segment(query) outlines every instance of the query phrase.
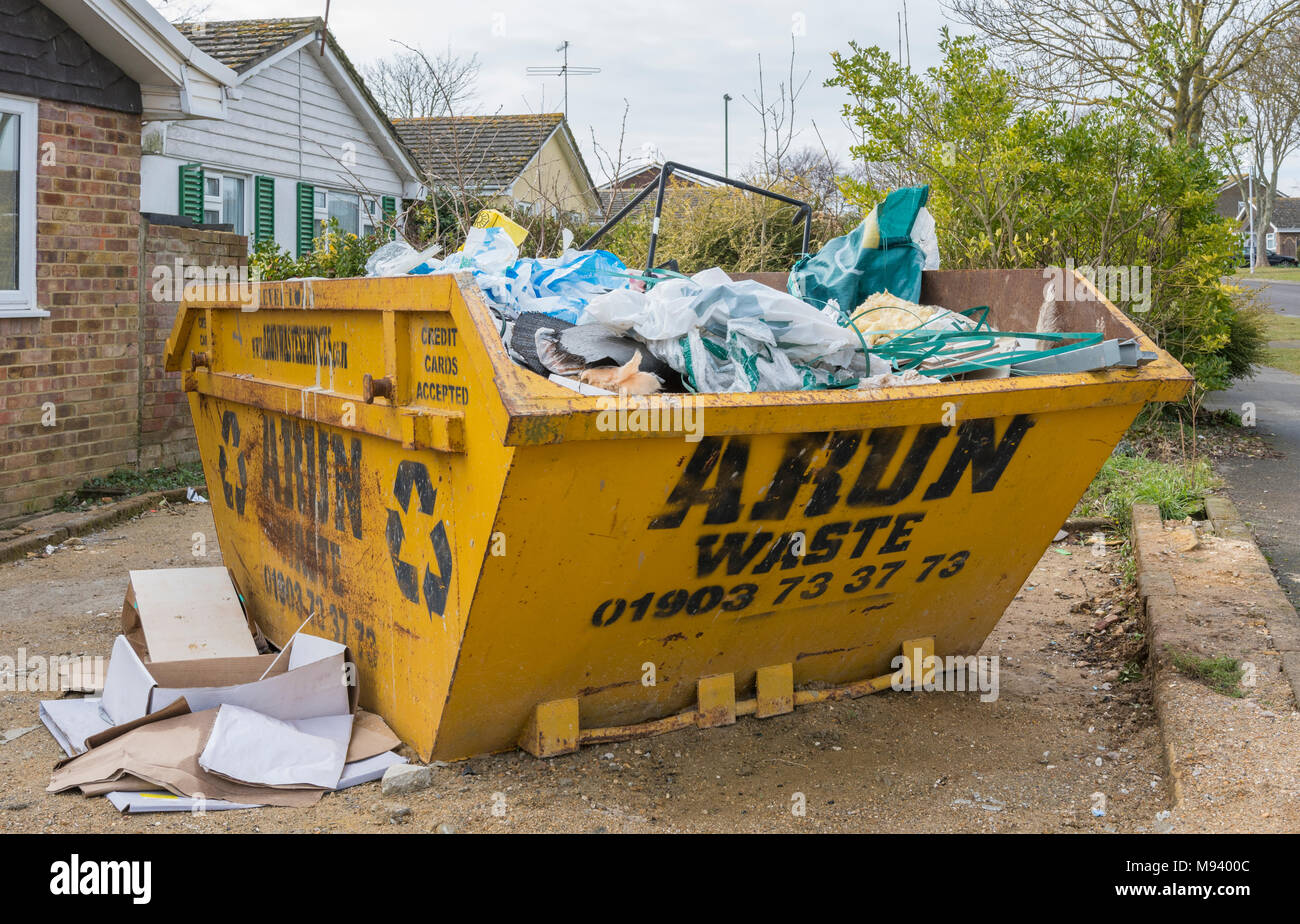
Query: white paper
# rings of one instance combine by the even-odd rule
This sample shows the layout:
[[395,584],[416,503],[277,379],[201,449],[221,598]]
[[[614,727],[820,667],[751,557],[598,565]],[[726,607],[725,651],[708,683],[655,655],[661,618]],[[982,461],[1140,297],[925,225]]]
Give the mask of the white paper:
[[150,712],[150,695],[156,683],[146,667],[125,637],[119,634],[114,642],[101,701],[101,709],[114,726],[141,718]]
[[408,763],[407,759],[392,751],[388,751],[365,759],[345,764],[341,777],[335,789],[341,790],[382,778],[385,771],[391,766]]
[[101,713],[101,699],[96,697],[40,701],[39,718],[49,730],[56,741],[68,756],[75,756],[86,751],[85,738],[113,727]]
[[209,800],[180,796],[164,791],[154,792],[112,792],[105,794],[108,799],[119,811],[132,814],[158,812],[194,812],[260,808],[260,804],[244,804],[218,800]]
[[[111,792],[105,795],[119,811],[133,814],[157,812],[191,812],[196,810],[213,811],[259,808],[260,804],[244,804],[218,800],[203,800],[179,796],[163,791],[149,792]],[[341,790],[380,779],[389,766],[407,763],[407,759],[390,751],[359,761],[346,764],[336,790]]]
[[341,779],[354,718],[349,714],[284,721],[238,706],[226,704],[220,707],[208,741],[198,761],[203,769],[237,781],[255,785],[307,785],[333,789]]

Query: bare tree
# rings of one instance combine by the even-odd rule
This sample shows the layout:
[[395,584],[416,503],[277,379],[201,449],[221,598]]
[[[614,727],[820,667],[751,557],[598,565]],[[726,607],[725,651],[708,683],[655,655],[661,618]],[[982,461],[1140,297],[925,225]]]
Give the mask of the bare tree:
[[419,49],[403,45],[407,50],[379,60],[362,68],[362,73],[368,87],[390,118],[416,118],[451,115],[463,111],[475,99],[480,65],[476,54],[464,57],[455,54],[448,48],[445,52],[431,55]]
[[151,0],[153,7],[171,24],[185,23],[198,23],[207,15],[212,5],[212,0]]
[[[1289,31],[1273,35],[1263,52],[1242,71],[1239,80],[1216,95],[1208,113],[1208,127],[1216,137],[1228,173],[1235,180],[1241,199],[1254,213],[1255,236],[1252,245],[1256,266],[1267,266],[1266,235],[1273,216],[1279,175],[1283,161],[1300,146],[1300,37]],[[1256,178],[1252,184],[1248,179],[1248,172]]]
[[796,78],[796,51],[793,37],[787,77],[778,82],[774,94],[767,89],[763,68],[762,56],[758,54],[758,85],[751,95],[741,96],[760,118],[762,133],[759,172],[775,179],[785,176],[785,160],[792,150],[795,139],[799,133],[795,128],[795,113],[797,100],[811,74],[811,70]]
[[622,184],[625,178],[624,174],[630,160],[625,151],[627,118],[630,110],[630,104],[625,97],[624,106],[616,148],[612,153],[597,141],[594,126],[589,126],[592,143],[592,149],[597,161],[597,166],[613,185],[606,194],[601,194],[597,189],[597,194],[601,201],[601,217],[607,221],[617,210],[615,206],[623,200],[618,194],[626,188]]
[[1025,71],[1030,83],[1045,99],[1090,105],[1122,97],[1130,99],[1163,128],[1169,138],[1199,146],[1210,96],[1237,77],[1260,53],[1268,37],[1284,28],[1293,28],[1300,0],[943,0],[951,12],[977,30]]

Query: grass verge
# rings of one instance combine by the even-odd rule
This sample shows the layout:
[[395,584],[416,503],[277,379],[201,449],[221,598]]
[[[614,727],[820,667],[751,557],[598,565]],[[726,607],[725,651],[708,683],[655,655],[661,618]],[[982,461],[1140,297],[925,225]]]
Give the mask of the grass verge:
[[1131,525],[1131,508],[1134,503],[1157,504],[1163,518],[1168,520],[1204,516],[1204,499],[1220,482],[1207,462],[1201,459],[1195,463],[1165,462],[1139,455],[1117,454],[1110,456],[1076,508],[1081,516],[1103,516],[1112,518],[1127,536]]

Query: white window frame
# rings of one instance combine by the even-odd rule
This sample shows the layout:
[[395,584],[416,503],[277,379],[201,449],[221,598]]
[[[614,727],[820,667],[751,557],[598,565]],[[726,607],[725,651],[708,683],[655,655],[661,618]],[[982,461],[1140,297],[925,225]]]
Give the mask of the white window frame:
[[[216,211],[218,218],[217,224],[233,224],[225,213],[224,183],[227,178],[242,181],[243,185],[242,205],[244,232],[238,232],[247,234],[250,223],[250,197],[251,177],[235,172],[211,172],[204,170],[204,203],[203,207],[205,220],[209,211]],[[208,194],[206,184],[214,178],[217,182],[217,192],[215,196]]]
[[1276,232],[1268,232],[1266,235],[1265,245],[1266,243],[1266,251],[1271,251],[1276,252]]
[[0,94],[0,111],[19,115],[19,182],[18,201],[19,217],[18,240],[18,288],[14,290],[0,290],[0,318],[13,317],[48,317],[50,313],[37,305],[36,267],[37,262],[36,243],[37,216],[36,211],[36,188],[38,121],[38,105],[35,99]]
[[[356,202],[358,210],[358,236],[364,238],[364,229],[369,222],[367,215],[367,198],[354,192],[316,187],[314,192],[313,211],[313,217],[316,235],[319,236],[330,217],[329,208],[331,197],[346,198]],[[322,195],[324,199],[324,205],[320,204]]]

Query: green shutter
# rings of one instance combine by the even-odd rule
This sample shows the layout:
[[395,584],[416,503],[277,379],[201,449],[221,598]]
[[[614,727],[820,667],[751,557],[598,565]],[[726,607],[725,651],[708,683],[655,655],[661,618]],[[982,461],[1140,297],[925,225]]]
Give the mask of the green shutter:
[[301,182],[297,183],[297,256],[304,256],[312,252],[314,243],[314,185]]
[[179,166],[179,175],[178,214],[190,218],[197,223],[202,223],[204,218],[204,173],[202,165],[196,162]]
[[273,241],[275,232],[274,213],[274,178],[266,176],[255,176],[254,181],[254,203],[253,244],[259,244],[265,241]]
[[395,238],[396,230],[393,224],[396,214],[396,198],[392,196],[382,196],[381,203],[382,216],[386,226],[386,234],[391,239]]

